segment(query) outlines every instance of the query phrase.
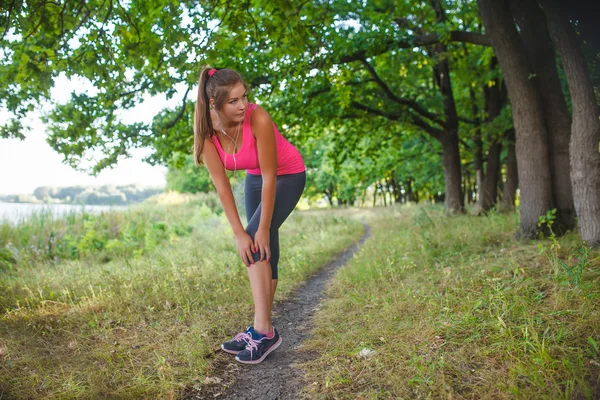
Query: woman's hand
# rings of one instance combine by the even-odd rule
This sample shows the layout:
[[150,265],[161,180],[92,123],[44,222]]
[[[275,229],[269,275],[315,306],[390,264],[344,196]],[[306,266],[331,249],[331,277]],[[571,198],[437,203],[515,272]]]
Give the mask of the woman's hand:
[[259,227],[254,239],[254,246],[260,251],[261,261],[263,260],[270,261],[271,252],[270,251],[270,235],[268,229],[262,229]]
[[252,255],[253,252],[256,252],[256,247],[255,247],[251,237],[245,231],[235,236],[236,240],[236,244],[240,257],[247,267],[254,263]]

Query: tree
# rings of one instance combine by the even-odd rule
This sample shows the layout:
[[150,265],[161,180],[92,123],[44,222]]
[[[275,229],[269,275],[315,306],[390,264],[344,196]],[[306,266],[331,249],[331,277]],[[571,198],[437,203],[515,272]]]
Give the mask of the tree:
[[571,118],[560,83],[556,62],[556,56],[550,35],[546,26],[545,19],[542,11],[535,0],[510,0],[511,10],[520,29],[520,35],[527,52],[531,78],[539,95],[544,114],[544,118],[548,136],[550,167],[553,197],[557,210],[553,228],[555,233],[560,234],[575,227],[575,214],[569,164],[569,142],[571,134]]
[[[341,24],[330,26],[321,36],[320,50],[316,56],[292,63],[316,68],[314,76],[292,82],[294,93],[310,93],[291,103],[287,97],[280,103],[287,114],[310,109],[315,117],[302,121],[308,125],[327,125],[336,120],[367,118],[393,120],[400,128],[413,130],[417,128],[443,145],[444,172],[446,181],[445,195],[448,212],[461,212],[463,207],[461,192],[461,163],[459,145],[459,122],[465,122],[459,115],[451,79],[449,44],[453,42],[487,44],[487,39],[480,34],[455,30],[456,25],[466,26],[462,14],[477,15],[468,9],[462,10],[459,3],[452,2],[451,18],[447,16],[439,1],[431,1],[431,8],[425,9],[413,2],[394,8],[384,1],[349,6],[343,2],[334,2],[335,14]],[[343,24],[346,20],[354,23]]]
[[553,0],[541,0],[552,38],[560,55],[568,81],[573,107],[573,119],[570,145],[571,159],[571,176],[573,187],[575,206],[579,222],[579,229],[582,239],[592,246],[600,246],[600,120],[592,83],[586,62],[574,32],[558,3]]
[[[458,30],[454,20],[461,11],[458,3],[451,2],[452,18],[446,17],[439,1],[424,14],[419,4],[408,3],[399,10],[382,1],[359,7],[340,1],[330,3],[306,2],[295,5],[285,0],[247,3],[235,6],[229,3],[208,3],[200,7],[195,2],[135,1],[126,4],[118,1],[98,2],[47,2],[41,0],[25,3],[14,0],[9,3],[5,14],[2,47],[8,56],[1,66],[4,79],[0,84],[1,100],[17,117],[2,126],[3,137],[24,135],[19,120],[37,101],[47,99],[54,80],[60,73],[88,80],[98,91],[75,93],[67,104],[57,105],[47,117],[51,132],[48,143],[64,155],[67,163],[80,167],[90,151],[103,155],[90,170],[95,174],[126,156],[131,147],[150,147],[156,150],[147,160],[152,163],[167,163],[175,152],[187,152],[191,145],[191,100],[188,96],[194,86],[198,67],[204,63],[241,69],[254,86],[256,99],[281,94],[280,85],[290,94],[281,98],[293,105],[295,82],[305,86],[313,78],[306,74],[315,67],[329,76],[336,75],[335,66],[350,66],[345,70],[364,74],[360,84],[378,85],[378,96],[387,90],[374,80],[374,75],[388,76],[387,60],[397,59],[404,48],[410,54],[415,46],[432,46],[428,64],[437,70],[438,94],[430,100],[402,97],[396,94],[413,95],[382,79],[397,106],[398,122],[413,124],[440,138],[446,146],[447,196],[451,209],[460,209],[460,159],[458,155],[458,124],[447,65],[446,43],[459,42],[486,43],[486,38],[479,34]],[[119,111],[137,105],[144,94],[164,93],[169,97],[176,95],[178,87],[183,93],[180,107],[160,113],[151,124],[124,124],[119,118]],[[339,117],[338,111],[329,106],[314,107],[309,112],[321,112],[325,118]],[[359,116],[369,112],[346,103],[343,109]],[[305,117],[306,107],[294,110],[296,118],[314,122],[313,116]],[[350,24],[354,19],[364,26],[358,30],[341,28],[340,22]],[[416,24],[412,32],[400,25],[408,22]],[[407,57],[427,59],[426,51]],[[286,118],[294,120],[288,111]],[[343,78],[340,83],[353,81]]]
[[[483,88],[484,105],[483,124],[477,122],[476,127],[476,133],[473,139],[475,148],[474,163],[478,193],[477,212],[484,213],[490,210],[496,203],[498,196],[497,191],[500,177],[502,145],[506,138],[507,113],[502,112],[506,110],[507,100],[506,87],[497,72],[497,61],[495,57],[491,61],[490,70],[491,76]],[[474,118],[480,120],[474,88],[470,88]],[[483,159],[484,147],[483,140],[484,136],[487,138],[488,146],[485,168]],[[485,136],[481,134],[484,129]],[[509,126],[513,126],[511,121]]]
[[520,207],[520,227],[516,237],[525,238],[537,237],[539,217],[554,208],[548,149],[548,136],[545,125],[543,110],[537,90],[529,78],[529,70],[526,52],[514,24],[510,10],[508,0],[478,0],[481,16],[504,76],[511,103],[516,137],[516,151],[521,198]]
[[507,145],[506,168],[506,179],[504,182],[502,200],[500,205],[501,211],[513,211],[515,207],[516,193],[518,185],[518,173],[515,146],[515,134],[514,129],[507,131]]

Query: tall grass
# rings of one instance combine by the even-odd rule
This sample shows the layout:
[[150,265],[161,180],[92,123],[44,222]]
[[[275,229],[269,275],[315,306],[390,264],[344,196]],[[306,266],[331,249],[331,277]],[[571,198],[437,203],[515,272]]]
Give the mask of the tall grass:
[[[0,318],[0,394],[16,399],[165,398],[169,392],[177,394],[183,387],[201,383],[211,370],[211,361],[208,357],[220,343],[252,322],[252,300],[246,269],[239,259],[231,231],[223,215],[208,214],[203,216],[195,206],[188,204],[149,213],[164,213],[169,222],[186,221],[192,228],[189,235],[159,242],[151,249],[134,257],[119,257],[106,262],[92,258],[33,263],[26,268],[17,268],[0,272],[0,302],[4,311]],[[295,212],[283,226],[281,232],[280,284],[276,299],[282,299],[308,276],[359,237],[363,229],[359,223],[325,215],[305,215]]]
[[[99,261],[107,262],[114,258],[123,257],[127,258],[139,255],[154,248],[157,244],[191,234],[194,221],[189,219],[189,206],[194,205],[198,209],[191,218],[203,218],[219,210],[218,200],[214,194],[192,196],[180,205],[162,204],[170,198],[165,195],[131,207],[122,211],[113,210],[97,214],[80,210],[74,210],[64,215],[57,215],[49,209],[40,210],[15,224],[4,221],[0,222],[0,269],[11,269],[42,261],[52,261],[86,259],[94,258]],[[176,196],[181,203],[182,195]]]
[[[437,207],[414,206],[379,209],[369,217],[374,234],[348,265],[339,271],[329,292],[330,299],[318,313],[314,336],[304,348],[320,352],[319,358],[305,365],[310,384],[305,393],[306,398],[370,399],[381,398],[525,398],[529,399],[596,398],[600,395],[600,252],[587,250],[577,235],[572,233],[558,240],[559,247],[546,239],[524,243],[514,242],[513,235],[517,228],[518,216],[493,213],[486,217],[461,216],[449,218]],[[561,263],[573,267],[579,264],[582,274],[576,283],[564,268],[555,267]],[[588,255],[584,262],[581,255],[586,251]]]

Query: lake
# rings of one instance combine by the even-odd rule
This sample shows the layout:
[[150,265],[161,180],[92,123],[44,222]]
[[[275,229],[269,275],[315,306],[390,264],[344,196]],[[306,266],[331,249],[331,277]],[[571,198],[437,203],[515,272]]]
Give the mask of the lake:
[[48,210],[57,216],[68,214],[74,211],[81,213],[82,209],[89,213],[98,213],[102,211],[121,210],[127,208],[127,206],[82,205],[62,204],[44,204],[22,203],[14,203],[0,202],[0,221],[7,220],[12,223],[16,223],[23,219],[28,218],[32,213],[44,210]]

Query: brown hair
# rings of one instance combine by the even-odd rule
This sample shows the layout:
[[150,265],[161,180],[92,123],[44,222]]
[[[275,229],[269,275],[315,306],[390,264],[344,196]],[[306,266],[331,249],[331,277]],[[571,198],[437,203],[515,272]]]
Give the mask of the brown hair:
[[213,68],[207,66],[200,72],[197,100],[195,107],[194,120],[194,157],[196,165],[202,165],[202,154],[206,137],[212,138],[215,133],[211,122],[210,113],[210,105],[209,100],[214,98],[214,106],[217,110],[221,109],[227,98],[230,89],[240,83],[247,89],[249,88],[239,73],[230,69],[219,69],[210,76],[209,73]]

